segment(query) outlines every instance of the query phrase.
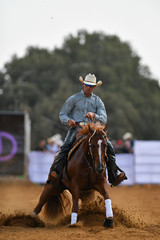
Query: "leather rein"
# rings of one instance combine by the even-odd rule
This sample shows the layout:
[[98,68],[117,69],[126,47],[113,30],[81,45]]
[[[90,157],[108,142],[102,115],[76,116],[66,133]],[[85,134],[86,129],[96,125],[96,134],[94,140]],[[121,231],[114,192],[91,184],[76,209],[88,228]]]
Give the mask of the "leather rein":
[[[94,170],[95,164],[94,165],[95,162],[91,147],[91,140],[95,134],[97,130],[94,130],[93,134],[89,137],[88,143],[89,147],[89,152],[88,152],[91,157],[92,161],[94,167],[92,167],[87,158],[84,153],[84,155],[83,155],[88,165],[91,172],[95,171]],[[102,133],[104,134],[105,137],[106,135],[106,134],[102,129]]]

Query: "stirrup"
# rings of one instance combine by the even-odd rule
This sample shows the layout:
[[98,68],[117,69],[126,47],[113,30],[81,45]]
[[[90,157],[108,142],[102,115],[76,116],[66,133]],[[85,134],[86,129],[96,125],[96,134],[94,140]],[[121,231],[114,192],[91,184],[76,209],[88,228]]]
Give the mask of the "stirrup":
[[115,180],[112,184],[112,186],[116,186],[120,184],[123,180],[127,180],[127,178],[125,174],[125,172],[122,172],[118,175],[117,176]]

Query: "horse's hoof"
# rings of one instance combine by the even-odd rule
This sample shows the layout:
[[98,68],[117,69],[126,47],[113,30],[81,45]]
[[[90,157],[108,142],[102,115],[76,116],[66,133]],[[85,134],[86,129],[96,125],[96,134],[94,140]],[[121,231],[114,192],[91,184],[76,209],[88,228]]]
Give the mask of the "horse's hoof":
[[73,224],[71,224],[70,223],[69,228],[75,228],[79,227],[77,223]]
[[115,225],[114,222],[113,218],[109,217],[110,218],[106,218],[104,222],[103,226],[109,228],[114,228]]

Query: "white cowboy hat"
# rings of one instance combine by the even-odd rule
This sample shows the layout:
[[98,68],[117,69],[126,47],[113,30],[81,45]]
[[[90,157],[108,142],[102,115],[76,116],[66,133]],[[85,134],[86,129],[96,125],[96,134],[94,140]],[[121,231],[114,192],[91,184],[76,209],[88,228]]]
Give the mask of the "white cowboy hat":
[[80,82],[83,83],[93,86],[98,86],[102,85],[102,81],[98,81],[96,84],[96,78],[94,74],[90,74],[89,72],[88,76],[87,74],[84,80],[83,79],[81,75],[79,78]]
[[47,139],[47,142],[49,143],[53,142],[57,142],[56,141],[61,139],[61,135],[59,134],[55,134],[55,135]]
[[129,139],[133,137],[131,133],[130,132],[126,132],[123,136],[124,141],[125,140]]

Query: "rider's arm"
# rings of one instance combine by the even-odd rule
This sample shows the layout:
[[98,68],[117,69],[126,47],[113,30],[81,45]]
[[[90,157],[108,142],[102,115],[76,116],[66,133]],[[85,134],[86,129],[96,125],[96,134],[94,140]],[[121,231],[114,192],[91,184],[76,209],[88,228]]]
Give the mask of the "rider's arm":
[[95,120],[98,121],[99,121],[105,124],[107,123],[107,115],[106,110],[104,104],[100,98],[98,97],[97,96],[96,103],[96,107],[97,111],[96,109]]
[[59,116],[60,120],[64,125],[68,125],[68,120],[69,122],[70,118],[69,116],[71,112],[74,107],[74,96],[72,96],[68,98],[65,102],[60,111]]

